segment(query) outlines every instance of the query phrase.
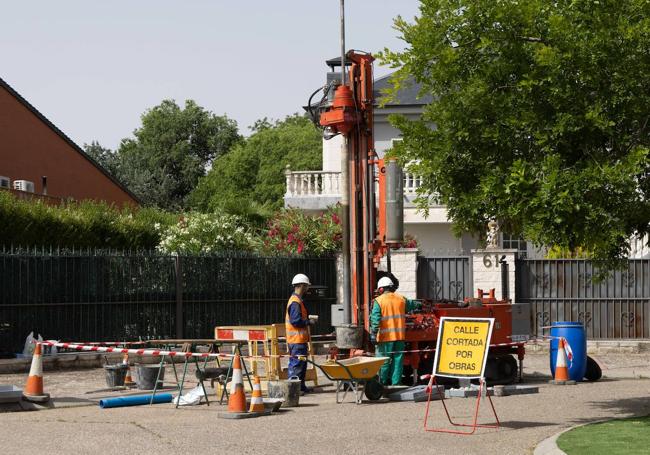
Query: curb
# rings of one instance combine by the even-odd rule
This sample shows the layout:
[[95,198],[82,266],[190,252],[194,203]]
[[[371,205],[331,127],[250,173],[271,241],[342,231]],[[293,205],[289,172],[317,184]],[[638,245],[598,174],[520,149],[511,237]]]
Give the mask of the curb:
[[534,450],[533,455],[568,455],[563,451],[557,446],[557,440],[562,434],[577,428],[588,425],[612,421],[617,419],[613,418],[610,418],[608,419],[603,419],[574,426],[565,429],[559,432],[554,435],[543,440],[536,446]]
[[533,455],[567,455],[564,451],[560,450],[556,442],[560,435],[574,428],[575,427],[571,427],[560,432],[550,437],[543,440],[536,446],[534,450]]

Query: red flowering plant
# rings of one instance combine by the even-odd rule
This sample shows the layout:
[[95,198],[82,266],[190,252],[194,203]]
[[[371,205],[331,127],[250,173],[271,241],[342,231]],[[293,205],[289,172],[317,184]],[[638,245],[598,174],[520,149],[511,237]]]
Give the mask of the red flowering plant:
[[298,254],[320,256],[335,253],[341,249],[341,232],[340,219],[337,208],[330,208],[326,211],[317,215],[311,215],[297,209],[285,209],[278,213],[269,221],[267,231],[263,238],[263,251],[270,253]]
[[404,236],[404,240],[401,245],[401,248],[418,248],[418,242],[415,236],[411,235],[412,234],[405,233]]

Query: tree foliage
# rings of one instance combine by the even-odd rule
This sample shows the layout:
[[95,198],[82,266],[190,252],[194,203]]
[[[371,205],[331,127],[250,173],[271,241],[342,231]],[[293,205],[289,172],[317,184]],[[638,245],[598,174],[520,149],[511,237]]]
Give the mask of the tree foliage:
[[85,143],[83,147],[86,154],[99,164],[114,177],[117,177],[118,173],[118,168],[117,155],[112,150],[102,146],[98,141],[93,141],[89,144]]
[[167,209],[176,210],[185,206],[187,196],[195,188],[200,177],[205,175],[207,167],[217,158],[223,155],[241,140],[236,122],[225,116],[218,116],[206,110],[191,100],[186,100],[184,108],[179,107],[173,100],[164,100],[161,104],[149,110],[142,115],[142,126],[134,131],[134,138],[123,139],[117,152],[115,170],[116,176],[128,186],[145,204]]
[[312,170],[321,168],[322,160],[322,141],[320,133],[306,117],[295,114],[280,121],[271,122],[267,119],[258,120],[252,128],[253,134],[243,142],[234,147],[231,152],[215,160],[209,173],[201,180],[190,198],[193,208],[205,211],[225,211],[232,214],[242,215],[258,223],[282,207],[285,188],[285,169],[288,164],[292,170]]
[[422,0],[419,17],[411,24],[399,17],[394,25],[408,45],[403,52],[383,51],[381,58],[398,69],[393,79],[393,94],[412,77],[435,98],[417,122],[393,117],[405,140],[394,150],[404,161],[419,160],[413,169],[424,177],[422,205],[434,194],[446,205],[458,231],[485,232],[487,220],[498,219],[504,231],[525,236],[536,243],[574,250],[585,247],[595,258],[612,264],[628,252],[630,237],[650,232],[650,171],[649,152],[650,84],[650,2],[646,0],[526,0]]

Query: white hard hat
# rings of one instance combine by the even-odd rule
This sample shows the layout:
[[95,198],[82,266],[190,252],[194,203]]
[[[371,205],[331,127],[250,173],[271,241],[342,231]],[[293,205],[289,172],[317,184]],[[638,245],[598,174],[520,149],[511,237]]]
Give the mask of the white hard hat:
[[384,288],[394,286],[394,284],[392,280],[389,277],[385,276],[378,281],[377,288]]
[[297,274],[293,277],[292,284],[293,285],[304,284],[311,285],[311,284],[308,277],[304,274]]

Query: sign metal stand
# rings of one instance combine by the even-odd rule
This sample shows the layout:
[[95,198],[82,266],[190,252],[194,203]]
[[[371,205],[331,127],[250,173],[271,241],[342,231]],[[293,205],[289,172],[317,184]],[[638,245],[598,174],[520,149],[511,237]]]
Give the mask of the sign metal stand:
[[[441,318],[433,370],[426,390],[428,394],[424,423],[424,429],[428,432],[438,432],[465,435],[474,434],[477,428],[500,428],[500,422],[490,396],[487,392],[487,388],[484,376],[485,367],[494,318]],[[436,376],[470,379],[479,379],[479,385],[475,410],[472,423],[458,423],[453,421],[445,402],[444,387],[436,383]],[[455,427],[469,427],[472,431],[467,431],[445,428],[431,428],[427,426],[432,395],[434,391],[434,386],[439,396],[449,423]],[[478,424],[478,416],[483,392],[487,397],[493,414],[496,420],[496,424]]]

